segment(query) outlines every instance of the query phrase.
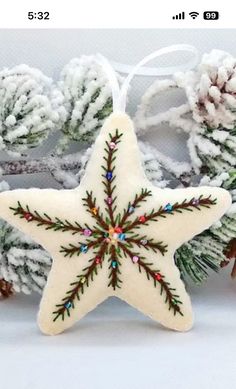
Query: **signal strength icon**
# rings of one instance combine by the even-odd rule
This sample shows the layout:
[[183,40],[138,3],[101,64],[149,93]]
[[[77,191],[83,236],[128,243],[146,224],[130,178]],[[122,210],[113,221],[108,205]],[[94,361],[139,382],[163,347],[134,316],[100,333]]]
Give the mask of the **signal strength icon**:
[[189,15],[190,17],[191,15],[192,19],[196,19],[199,14],[198,12],[192,11],[194,12],[190,12]]
[[172,17],[173,20],[181,20],[185,19],[185,12],[182,12]]

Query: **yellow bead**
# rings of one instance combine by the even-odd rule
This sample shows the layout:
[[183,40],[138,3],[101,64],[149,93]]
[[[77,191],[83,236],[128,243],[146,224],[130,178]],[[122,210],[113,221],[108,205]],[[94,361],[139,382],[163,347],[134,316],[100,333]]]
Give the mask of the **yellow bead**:
[[80,279],[80,283],[84,284],[86,281],[86,277],[83,277]]
[[95,207],[91,209],[91,212],[95,215],[97,215],[98,211],[96,207]]
[[114,228],[110,227],[112,228],[109,228],[109,234],[112,235],[114,234]]

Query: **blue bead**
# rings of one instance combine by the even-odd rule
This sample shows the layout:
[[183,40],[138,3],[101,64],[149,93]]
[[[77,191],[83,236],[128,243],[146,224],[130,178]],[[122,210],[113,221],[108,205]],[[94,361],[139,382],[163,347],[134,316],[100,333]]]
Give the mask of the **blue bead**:
[[88,249],[88,246],[83,244],[82,244],[80,248],[80,252],[85,253],[87,253]]
[[109,171],[106,173],[106,177],[109,182],[113,177],[113,175],[111,171]]
[[68,309],[72,307],[72,304],[69,300],[67,303],[66,302],[64,306],[66,306],[64,307]]
[[173,210],[173,206],[169,203],[165,205],[164,210],[164,211],[169,212],[171,212]]
[[120,233],[118,236],[118,239],[122,241],[124,241],[126,239],[126,235],[124,233]]
[[112,268],[116,268],[117,266],[117,262],[118,261],[114,260],[112,262]]
[[131,206],[130,206],[128,210],[129,213],[133,213],[135,211],[135,207]]

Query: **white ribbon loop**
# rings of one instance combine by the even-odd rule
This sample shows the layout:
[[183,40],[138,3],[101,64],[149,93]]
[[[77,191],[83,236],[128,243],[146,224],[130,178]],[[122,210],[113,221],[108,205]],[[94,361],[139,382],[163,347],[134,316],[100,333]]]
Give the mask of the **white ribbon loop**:
[[[111,86],[112,91],[113,107],[113,111],[118,111],[125,112],[126,108],[127,95],[130,84],[134,76],[138,75],[149,76],[169,76],[179,71],[185,71],[193,69],[199,61],[199,54],[197,49],[193,46],[185,44],[179,44],[162,48],[154,52],[149,55],[144,57],[136,66],[132,66],[121,64],[114,62],[110,63],[106,58],[99,54],[97,56],[98,61],[103,68],[106,73]],[[168,67],[144,67],[144,65],[154,59],[164,55],[180,51],[189,52],[194,54],[193,58],[186,62],[185,64]],[[122,73],[128,73],[128,74],[120,88],[115,71],[116,70]]]

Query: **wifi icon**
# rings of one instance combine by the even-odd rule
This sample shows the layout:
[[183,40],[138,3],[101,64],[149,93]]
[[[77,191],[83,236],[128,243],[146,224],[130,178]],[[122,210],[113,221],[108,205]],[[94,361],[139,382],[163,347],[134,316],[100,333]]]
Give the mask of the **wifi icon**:
[[199,14],[198,12],[193,11],[188,14],[193,18],[191,19],[196,19]]

